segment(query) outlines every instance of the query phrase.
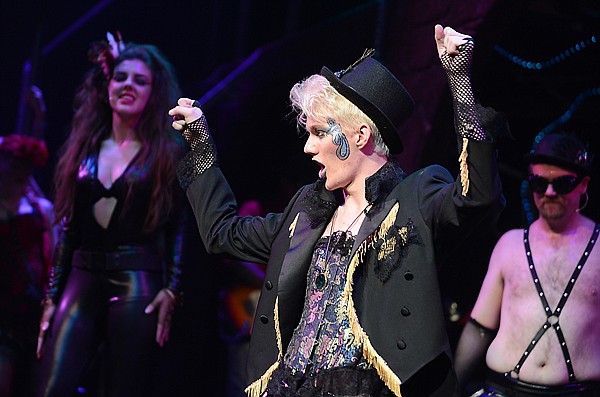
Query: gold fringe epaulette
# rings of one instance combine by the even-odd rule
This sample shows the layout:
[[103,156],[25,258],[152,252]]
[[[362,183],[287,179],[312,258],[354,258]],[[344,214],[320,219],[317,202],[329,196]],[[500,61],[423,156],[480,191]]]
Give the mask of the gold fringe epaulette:
[[276,333],[278,352],[278,356],[276,362],[272,364],[262,376],[247,387],[245,391],[248,397],[260,397],[265,390],[267,386],[269,380],[276,369],[277,369],[282,358],[282,342],[281,333],[279,327],[278,300],[278,297],[276,299],[274,311],[274,324]]
[[352,298],[353,282],[353,275],[357,267],[362,261],[368,249],[373,248],[374,241],[378,238],[383,238],[394,224],[396,219],[400,204],[396,203],[376,231],[363,242],[357,250],[350,263],[342,298],[346,300],[347,304],[347,313],[352,331],[355,337],[363,345],[363,355],[376,370],[379,376],[385,384],[396,396],[401,397],[400,388],[401,381],[389,367],[387,363],[377,352],[371,343],[368,336],[360,325]]
[[290,240],[293,236],[295,231],[295,229],[296,226],[300,213],[297,213],[296,217],[295,217],[293,222],[290,225],[288,231],[289,229],[289,236]]
[[469,188],[469,172],[467,163],[467,159],[468,155],[467,150],[469,140],[467,138],[463,138],[462,150],[459,158],[460,177],[462,186],[462,195],[465,196],[467,195]]

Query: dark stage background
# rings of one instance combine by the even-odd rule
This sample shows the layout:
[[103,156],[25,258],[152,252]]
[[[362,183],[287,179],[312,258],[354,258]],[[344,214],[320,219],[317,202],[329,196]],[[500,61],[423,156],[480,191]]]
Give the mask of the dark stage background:
[[[270,211],[279,211],[300,185],[314,180],[317,172],[302,151],[304,139],[296,133],[294,120],[288,116],[288,91],[295,82],[320,70],[324,64],[334,71],[347,67],[368,47],[377,48],[377,56],[404,82],[418,104],[414,115],[402,129],[406,150],[399,159],[407,172],[431,163],[441,163],[455,173],[457,155],[450,100],[445,77],[438,60],[432,34],[435,22],[475,36],[477,42],[473,70],[475,91],[482,104],[506,112],[514,138],[499,141],[499,160],[507,206],[496,229],[472,242],[472,249],[453,253],[445,259],[441,280],[449,311],[458,310],[448,323],[453,339],[460,330],[460,322],[475,299],[493,244],[504,230],[525,225],[530,214],[523,210],[521,184],[526,174],[522,156],[531,149],[534,137],[560,126],[575,130],[598,151],[600,96],[600,4],[594,0],[489,0],[421,1],[299,0],[277,1],[239,0],[144,0],[1,1],[0,12],[1,51],[0,72],[0,135],[28,131],[28,112],[23,112],[21,88],[33,82],[43,90],[47,106],[46,139],[53,154],[53,162],[38,176],[39,184],[51,198],[50,181],[58,149],[67,135],[73,94],[89,65],[85,57],[90,43],[103,38],[106,31],[121,31],[126,41],[153,43],[163,50],[176,67],[184,95],[201,99],[217,143],[222,167],[241,201],[256,197]],[[186,304],[177,312],[171,341],[165,350],[166,362],[156,379],[155,395],[191,396],[221,395],[225,362],[217,332],[216,294],[221,282],[214,268],[220,260],[205,256],[192,221],[187,236],[192,243],[186,252]],[[593,180],[586,214],[598,220],[598,182]],[[31,75],[25,77],[22,70],[28,59],[32,65]]]

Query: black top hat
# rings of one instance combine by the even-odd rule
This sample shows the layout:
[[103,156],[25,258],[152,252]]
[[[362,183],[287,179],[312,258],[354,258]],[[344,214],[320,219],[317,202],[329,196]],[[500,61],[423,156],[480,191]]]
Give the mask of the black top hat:
[[370,117],[376,125],[391,153],[396,154],[402,152],[403,145],[398,132],[398,128],[407,118],[411,113],[414,107],[414,101],[408,92],[395,76],[380,63],[371,57],[374,51],[366,51],[364,56],[347,69],[334,73],[326,67],[322,68],[320,74],[325,77],[336,90]]
[[545,135],[541,140],[535,149],[533,149],[530,153],[525,155],[525,160],[531,164],[549,164],[558,166],[577,173],[581,175],[590,175],[592,158],[588,152],[587,146],[580,141],[575,135],[563,132],[558,132]]

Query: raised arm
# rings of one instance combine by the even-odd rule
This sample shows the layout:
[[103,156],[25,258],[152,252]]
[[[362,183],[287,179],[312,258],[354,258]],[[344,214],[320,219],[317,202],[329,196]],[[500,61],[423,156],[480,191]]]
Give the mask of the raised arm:
[[457,134],[463,138],[473,139],[477,141],[485,141],[491,138],[482,125],[480,118],[475,109],[475,98],[472,88],[470,72],[474,48],[474,41],[472,37],[458,32],[448,26],[444,28],[439,24],[433,29],[439,57],[447,75],[453,99],[455,114],[455,125]]
[[472,87],[470,72],[475,43],[472,37],[458,32],[451,28],[436,25],[434,29],[434,36],[439,56],[443,67],[447,75],[454,106],[454,122],[457,135],[461,140],[461,152],[459,157],[460,169],[460,179],[462,186],[462,195],[467,197],[470,187],[476,183],[482,183],[481,186],[472,186],[476,189],[482,191],[494,186],[486,185],[486,178],[499,186],[495,164],[495,155],[490,160],[494,162],[490,170],[495,174],[476,179],[478,172],[471,172],[470,168],[474,166],[469,156],[469,142],[476,142],[490,143],[499,135],[509,135],[507,122],[504,115],[483,107],[476,103]]
[[173,127],[180,131],[190,150],[180,162],[177,173],[181,186],[185,191],[193,210],[201,237],[209,253],[226,253],[240,260],[258,263],[266,263],[269,257],[272,240],[280,225],[280,215],[270,214],[266,217],[238,217],[237,212],[237,202],[226,179],[218,166],[216,149],[205,117],[201,109],[194,106],[194,101],[187,98],[180,98],[177,105],[168,113],[174,118]]

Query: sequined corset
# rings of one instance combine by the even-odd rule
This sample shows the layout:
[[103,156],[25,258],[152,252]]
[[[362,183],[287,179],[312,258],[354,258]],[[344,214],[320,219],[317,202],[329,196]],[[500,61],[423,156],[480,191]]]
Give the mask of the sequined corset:
[[356,342],[351,330],[347,313],[347,302],[342,299],[342,295],[346,281],[351,249],[355,239],[350,232],[339,231],[334,233],[331,239],[327,236],[320,239],[315,248],[308,274],[306,295],[301,321],[295,330],[284,358],[284,363],[295,372],[301,372],[311,376],[323,369],[328,369],[340,367],[357,367],[366,368],[368,364],[362,357],[362,346]]

